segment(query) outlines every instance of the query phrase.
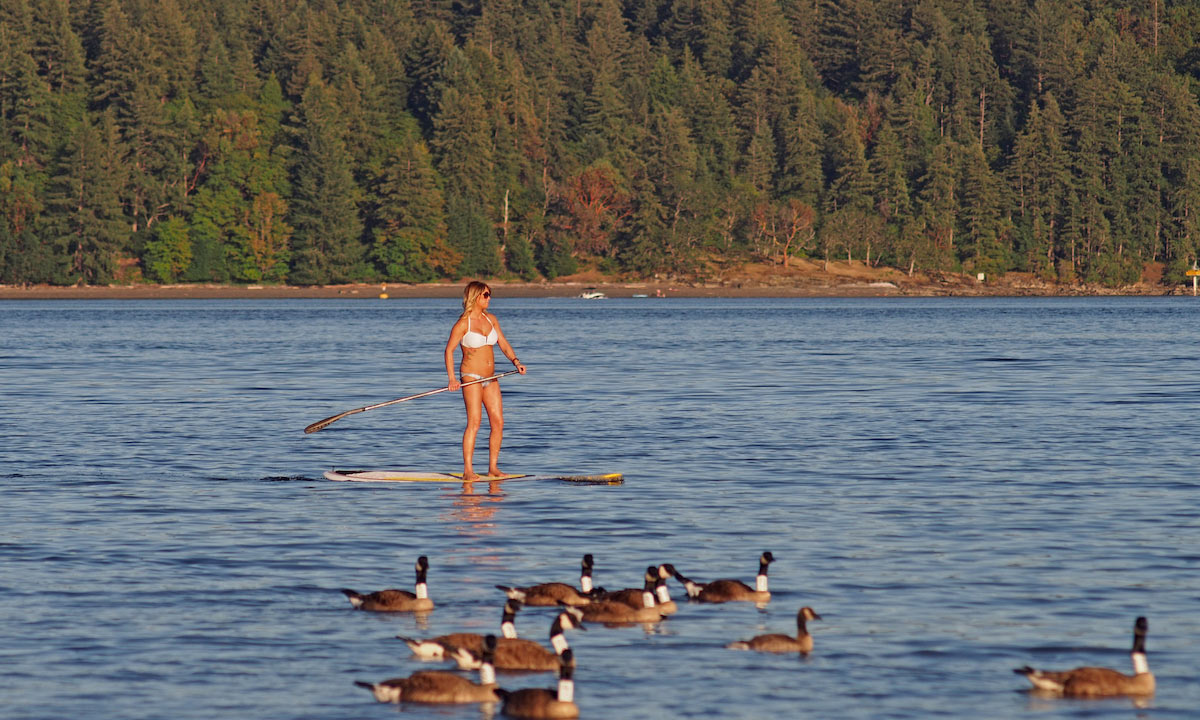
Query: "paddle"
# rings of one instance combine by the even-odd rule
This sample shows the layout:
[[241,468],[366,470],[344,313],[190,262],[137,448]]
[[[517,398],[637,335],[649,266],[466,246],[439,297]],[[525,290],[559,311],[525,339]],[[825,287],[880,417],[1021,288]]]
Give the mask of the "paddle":
[[[309,425],[303,431],[308,434],[321,430],[338,420],[351,415],[403,402],[448,391],[448,386],[437,389],[351,410],[332,416]],[[511,370],[506,372],[497,374],[489,377],[477,379],[461,383],[461,387],[494,380],[519,372],[518,370]]]

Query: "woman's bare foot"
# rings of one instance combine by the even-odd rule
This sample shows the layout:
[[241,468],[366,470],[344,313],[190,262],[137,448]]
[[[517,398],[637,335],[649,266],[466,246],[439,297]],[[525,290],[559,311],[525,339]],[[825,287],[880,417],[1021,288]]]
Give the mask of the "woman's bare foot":
[[497,468],[493,467],[494,468],[489,468],[488,477],[505,477],[507,473],[504,473]]
[[476,473],[470,470],[465,470],[462,474],[462,482],[472,482],[480,479],[480,476]]

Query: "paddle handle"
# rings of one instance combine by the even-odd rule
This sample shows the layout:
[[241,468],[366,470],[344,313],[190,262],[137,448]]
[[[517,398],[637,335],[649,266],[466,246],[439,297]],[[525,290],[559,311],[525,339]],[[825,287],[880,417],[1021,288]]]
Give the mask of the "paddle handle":
[[[441,393],[449,390],[448,386],[413,395],[358,408],[340,413],[311,424],[304,429],[305,434],[314,433],[347,416],[375,409]],[[503,377],[520,372],[516,370],[511,370],[502,373],[461,383],[460,387],[497,380]]]

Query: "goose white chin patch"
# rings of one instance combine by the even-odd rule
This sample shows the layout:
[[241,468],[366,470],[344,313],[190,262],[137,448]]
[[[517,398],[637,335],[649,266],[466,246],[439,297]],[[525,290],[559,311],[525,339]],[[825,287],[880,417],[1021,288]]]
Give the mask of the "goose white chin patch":
[[1135,653],[1131,655],[1135,674],[1144,674],[1150,672],[1147,658],[1145,654],[1139,653]]
[[568,644],[563,634],[556,634],[549,639],[556,654],[561,655],[563,651],[568,648]]

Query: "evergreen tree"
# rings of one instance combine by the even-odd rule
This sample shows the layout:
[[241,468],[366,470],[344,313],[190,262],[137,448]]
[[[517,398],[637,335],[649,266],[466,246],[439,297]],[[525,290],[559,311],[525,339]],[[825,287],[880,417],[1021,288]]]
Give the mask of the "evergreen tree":
[[903,152],[899,138],[891,124],[885,120],[877,133],[868,166],[872,183],[871,194],[876,202],[876,207],[882,218],[889,223],[894,223],[897,227],[911,218],[913,210]]
[[670,248],[670,232],[665,221],[667,212],[653,192],[652,182],[647,177],[639,177],[634,179],[634,199],[628,222],[622,225],[617,241],[620,248],[620,259],[623,265],[645,276],[652,275],[670,267],[677,273],[686,268],[683,264],[670,262],[673,258],[663,251]]
[[120,199],[127,177],[123,147],[115,118],[110,111],[94,123],[87,118],[78,125],[53,173],[47,206],[50,216],[44,231],[56,254],[67,261],[54,280],[85,284],[104,284],[113,280],[118,260],[126,250],[130,236],[130,221],[124,214]]
[[344,138],[340,113],[332,95],[318,76],[311,76],[297,111],[294,145],[293,190],[288,224],[294,229],[291,248],[292,266],[288,278],[289,282],[305,285],[352,281],[366,278],[366,269],[363,263],[365,249],[361,241],[362,223],[358,214],[359,190],[355,184]]
[[922,265],[931,269],[946,270],[953,269],[955,263],[957,218],[960,203],[957,194],[956,144],[948,140],[935,147],[925,175],[921,180],[919,193],[920,223],[924,228],[926,235],[916,253]]
[[959,213],[964,232],[960,246],[968,270],[992,275],[1009,269],[1007,254],[1001,244],[1003,229],[1000,221],[1001,191],[996,178],[988,165],[982,148],[975,142],[965,147],[960,179],[961,183]]
[[538,274],[534,253],[533,245],[525,235],[518,234],[510,237],[505,246],[505,254],[504,263],[508,270],[527,282],[535,280]]
[[443,199],[429,153],[422,142],[409,140],[396,146],[375,181],[373,194],[376,199],[371,221],[373,240],[371,256],[380,266],[382,278],[389,281],[422,282],[435,279],[438,274],[449,275],[455,273],[462,257],[457,252],[451,256],[446,240],[447,230]]
[[584,91],[578,128],[578,137],[582,151],[582,159],[586,164],[605,157],[619,166],[625,162],[632,150],[631,114],[621,87],[625,64],[630,53],[630,42],[618,0],[599,0],[587,31],[585,45],[581,50],[580,66],[584,75],[583,84]]
[[812,206],[818,206],[824,188],[821,149],[824,140],[817,116],[817,99],[811,95],[807,95],[782,122],[784,152],[780,174],[777,184],[779,194],[786,197],[795,197]]
[[493,226],[486,213],[477,200],[458,194],[451,194],[447,201],[447,224],[451,247],[461,254],[462,259],[457,269],[457,276],[491,277],[501,270],[501,260]]
[[826,208],[829,212],[852,207],[862,209],[874,207],[877,203],[871,195],[872,187],[877,185],[871,174],[862,137],[858,117],[853,107],[842,106],[840,128],[835,137],[831,139],[830,161],[834,170],[833,179],[826,195]]
[[697,0],[696,12],[699,19],[698,36],[694,50],[706,72],[716,78],[727,78],[734,74],[732,15],[732,0]]
[[420,123],[424,132],[429,133],[433,127],[435,118],[441,105],[440,91],[443,86],[443,75],[446,65],[455,49],[453,40],[444,26],[431,22],[422,25],[405,57],[405,73],[409,80],[407,108]]
[[35,227],[43,210],[40,178],[11,159],[0,163],[0,283],[7,284],[50,282],[60,279],[61,275],[57,267],[63,261],[56,254],[52,245],[40,240]]
[[433,120],[434,132],[431,147],[435,154],[439,174],[474,208],[486,213],[495,197],[492,136],[494,129],[480,84],[479,67],[476,63],[485,64],[491,61],[472,48],[470,53],[458,51],[453,53],[447,65],[445,82],[440,92],[440,106]]
[[1053,270],[1056,253],[1061,247],[1061,233],[1066,214],[1066,201],[1072,187],[1064,130],[1065,121],[1052,94],[1047,94],[1043,101],[1044,109],[1036,102],[1032,102],[1026,125],[1015,143],[1009,173],[1016,241],[1013,249],[1016,266],[1048,277]]

